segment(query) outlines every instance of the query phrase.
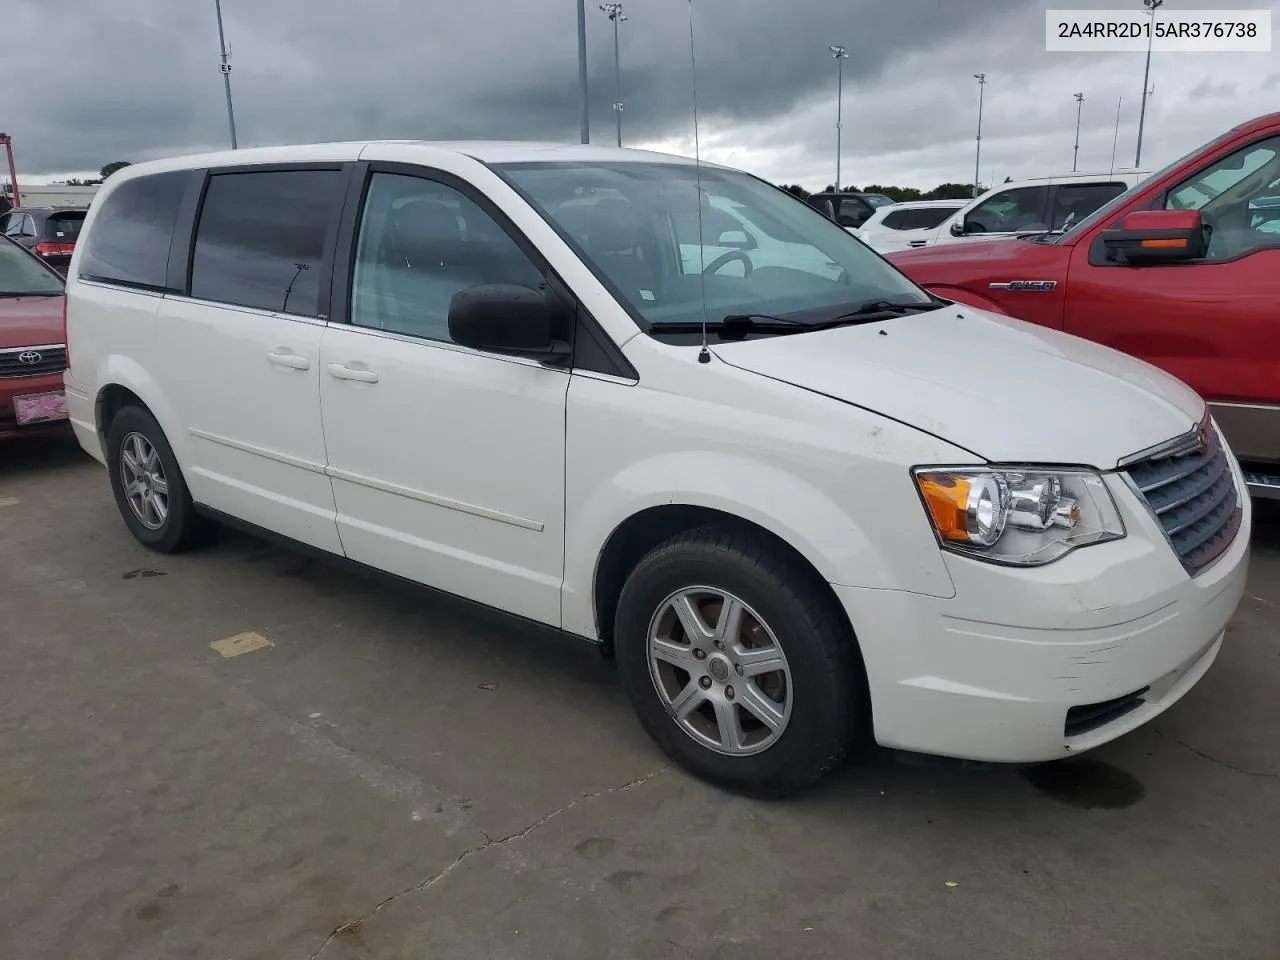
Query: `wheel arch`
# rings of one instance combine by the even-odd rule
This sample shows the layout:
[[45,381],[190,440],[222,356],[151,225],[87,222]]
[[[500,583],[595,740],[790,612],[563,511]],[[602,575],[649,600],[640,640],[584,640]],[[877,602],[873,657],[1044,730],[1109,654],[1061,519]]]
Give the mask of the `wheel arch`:
[[611,654],[614,636],[614,620],[621,591],[630,573],[645,555],[655,547],[678,534],[706,526],[719,526],[746,533],[786,555],[832,603],[851,641],[856,645],[856,633],[843,606],[827,580],[805,554],[782,536],[754,521],[724,510],[693,504],[666,503],[647,507],[632,514],[615,527],[599,552],[592,585],[592,604],[596,627],[596,636],[606,654]]
[[173,411],[164,398],[154,379],[136,361],[117,355],[107,358],[97,379],[98,386],[94,406],[95,426],[105,454],[106,438],[112,418],[126,405],[138,405],[152,415],[159,423],[178,463],[186,463],[186,432],[174,429],[177,420]]

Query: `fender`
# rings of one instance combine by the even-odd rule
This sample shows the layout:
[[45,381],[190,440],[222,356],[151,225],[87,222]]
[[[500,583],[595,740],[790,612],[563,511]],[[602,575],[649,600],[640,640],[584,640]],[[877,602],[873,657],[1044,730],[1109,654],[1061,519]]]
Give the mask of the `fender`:
[[1017,319],[997,302],[962,287],[946,285],[935,285],[925,284],[925,289],[934,294],[945,299],[952,300],[974,308]]
[[954,586],[937,549],[924,511],[908,483],[884,484],[872,479],[866,486],[881,492],[890,487],[901,491],[876,515],[915,519],[900,523],[892,541],[866,530],[822,490],[799,475],[762,461],[720,452],[683,450],[633,462],[609,482],[600,484],[566,516],[565,575],[562,598],[563,628],[590,639],[598,636],[592,597],[598,561],[611,535],[630,517],[652,507],[670,505],[710,508],[747,520],[781,538],[805,557],[828,582],[884,589],[908,589],[946,599],[955,596]]

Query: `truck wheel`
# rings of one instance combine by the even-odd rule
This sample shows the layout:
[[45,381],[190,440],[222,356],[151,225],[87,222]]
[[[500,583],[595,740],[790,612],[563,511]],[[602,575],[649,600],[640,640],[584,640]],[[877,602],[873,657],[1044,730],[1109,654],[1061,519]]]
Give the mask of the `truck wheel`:
[[650,551],[629,575],[620,597],[614,631],[621,680],[645,730],[673,761],[706,781],[751,796],[778,797],[812,784],[837,767],[855,741],[866,702],[864,673],[856,644],[834,599],[812,572],[747,533],[713,525],[680,534]]
[[216,524],[196,512],[180,469],[160,426],[149,412],[137,406],[126,406],[117,413],[108,429],[107,452],[110,480],[119,511],[134,537],[146,546],[164,553],[180,552],[207,541],[216,530]]

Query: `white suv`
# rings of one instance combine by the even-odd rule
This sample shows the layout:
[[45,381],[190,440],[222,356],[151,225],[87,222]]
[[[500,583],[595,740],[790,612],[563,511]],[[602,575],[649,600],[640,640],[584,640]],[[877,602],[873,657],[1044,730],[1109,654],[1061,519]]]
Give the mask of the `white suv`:
[[878,207],[873,215],[858,228],[845,228],[880,254],[926,245],[936,237],[937,228],[955,212],[968,204],[966,200],[932,200],[928,201],[909,201]]
[[[124,524],[143,545],[172,552],[204,542],[220,522],[242,525],[598,643],[616,654],[623,683],[646,730],[678,763],[720,785],[757,794],[782,794],[830,771],[863,734],[893,748],[993,761],[1044,761],[1093,747],[1145,722],[1179,699],[1213,663],[1245,584],[1251,513],[1236,462],[1198,396],[1171,376],[1099,345],[932,298],[830,220],[787,193],[743,173],[652,153],[572,146],[379,142],[249,150],[133,165],[108,180],[90,211],[67,278],[68,406],[80,444],[105,464]],[[682,257],[706,233],[698,204],[729,205],[782,242],[757,264],[756,248]]]
[[1069,174],[1010,182],[993,188],[967,203],[932,230],[917,239],[925,242],[911,244],[918,246],[976,240],[1000,239],[1018,234],[1059,232],[1082,220],[1103,205],[1149,177],[1146,172],[1124,170],[1108,174]]

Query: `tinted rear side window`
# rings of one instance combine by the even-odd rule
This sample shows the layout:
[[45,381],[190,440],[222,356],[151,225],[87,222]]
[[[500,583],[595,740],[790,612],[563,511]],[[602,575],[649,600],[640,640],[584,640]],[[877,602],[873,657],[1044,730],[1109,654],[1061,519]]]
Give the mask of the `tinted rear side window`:
[[882,224],[886,227],[891,229],[898,230],[908,229],[914,227],[914,223],[911,222],[911,210],[897,210],[885,215],[882,220]]
[[304,316],[318,316],[323,254],[329,234],[335,229],[346,176],[339,170],[299,170],[217,174],[210,178],[196,231],[190,293],[193,298]]
[[1126,191],[1128,187],[1123,183],[1109,183],[1081,184],[1067,184],[1058,186],[1055,196],[1051,230],[1060,230],[1080,222],[1103,205]]
[[123,183],[105,198],[86,239],[78,270],[81,278],[138,287],[160,289],[165,288],[171,236],[190,174],[187,170],[140,177]]
[[929,229],[936,228],[955,213],[957,208],[917,208],[913,213],[911,226],[917,229]]
[[85,217],[85,212],[64,212],[51,215],[45,224],[45,234],[52,238],[60,240],[74,239],[78,236]]

